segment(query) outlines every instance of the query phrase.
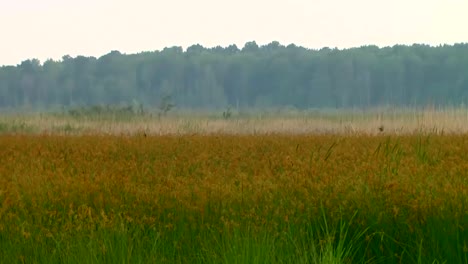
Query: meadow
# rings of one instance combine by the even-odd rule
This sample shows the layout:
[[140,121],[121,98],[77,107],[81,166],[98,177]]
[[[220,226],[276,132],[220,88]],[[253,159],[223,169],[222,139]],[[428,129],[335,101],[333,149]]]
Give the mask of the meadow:
[[[127,107],[113,108],[101,107],[96,109],[92,108],[79,108],[78,110],[60,111],[48,113],[13,112],[0,115],[0,134],[44,134],[77,135],[87,134],[126,135],[145,134],[152,135],[223,134],[250,135],[273,134],[301,135],[308,134],[363,135],[380,135],[385,134],[396,135],[419,134],[468,134],[468,108],[463,107],[443,108],[429,107],[422,109],[385,107],[366,110],[352,109],[327,109],[323,110],[315,109],[301,111],[293,109],[251,110],[240,111],[228,110],[215,112],[211,111],[194,111],[180,110],[174,111],[167,115],[162,115],[156,110],[148,110],[141,114],[138,110],[133,110]],[[229,118],[224,114],[229,112]]]
[[[391,115],[305,118],[252,118],[229,120],[209,118],[187,120],[179,118],[122,120],[96,119],[75,119],[49,116],[5,117],[0,142],[0,263],[468,263],[468,135],[454,128],[465,127],[463,121],[443,128],[439,122],[411,124],[429,118],[423,113],[412,118],[392,119]],[[459,113],[452,120],[464,120],[465,113]],[[431,120],[444,119],[435,113]],[[313,132],[315,126],[323,130]],[[406,130],[395,130],[402,125]]]

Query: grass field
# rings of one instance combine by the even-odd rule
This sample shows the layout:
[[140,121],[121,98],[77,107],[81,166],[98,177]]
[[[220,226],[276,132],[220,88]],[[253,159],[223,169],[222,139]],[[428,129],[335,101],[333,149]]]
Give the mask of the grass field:
[[40,114],[11,114],[0,115],[0,134],[22,133],[33,134],[53,134],[70,135],[91,134],[132,135],[145,133],[149,135],[233,134],[240,135],[286,134],[291,135],[317,134],[376,135],[386,134],[390,135],[425,134],[468,134],[468,108],[429,108],[420,110],[416,109],[383,108],[363,111],[354,109],[342,110],[320,110],[297,111],[297,110],[265,112],[256,111],[234,112],[230,118],[223,118],[223,113],[209,112],[175,112],[161,117],[156,113],[150,113],[140,114],[132,112],[126,113],[111,111],[103,113],[94,113],[85,109],[83,114],[58,113]]
[[32,117],[18,133],[8,130],[0,138],[0,263],[468,263],[468,134],[415,133],[398,135],[389,133],[284,134],[214,133],[209,135],[178,133],[157,136],[147,130],[131,133],[71,133],[41,133],[36,130],[25,133],[24,127],[33,124]]

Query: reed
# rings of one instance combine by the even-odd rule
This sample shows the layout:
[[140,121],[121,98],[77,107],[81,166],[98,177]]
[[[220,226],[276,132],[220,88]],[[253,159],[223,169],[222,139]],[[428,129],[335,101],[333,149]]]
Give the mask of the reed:
[[12,114],[0,116],[0,133],[5,134],[17,133],[36,134],[59,134],[70,135],[91,134],[132,135],[145,133],[149,135],[232,134],[230,135],[273,134],[303,135],[308,134],[363,134],[367,135],[394,134],[402,135],[413,134],[463,134],[468,133],[468,111],[463,108],[451,108],[437,109],[429,108],[427,109],[375,109],[364,111],[353,110],[301,111],[289,112],[285,111],[273,112],[264,112],[254,111],[243,113],[234,113],[227,119],[223,117],[222,113],[204,112],[197,113],[175,112],[163,117],[149,114],[132,116],[117,114],[111,115],[107,114],[84,116],[74,116],[63,114]]

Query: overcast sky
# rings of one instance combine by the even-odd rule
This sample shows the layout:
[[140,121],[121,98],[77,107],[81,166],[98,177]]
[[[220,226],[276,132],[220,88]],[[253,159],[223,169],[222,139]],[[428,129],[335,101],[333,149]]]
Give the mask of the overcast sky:
[[434,45],[468,42],[468,0],[248,0],[64,0],[0,0],[0,65],[15,65],[26,59],[37,58],[43,61],[48,58],[59,59],[64,55],[76,56],[81,55],[98,57],[113,50],[118,50],[125,53],[156,50],[175,45],[185,47],[198,43],[208,47],[222,45],[237,44],[240,49],[248,41],[254,40],[261,45],[276,40],[285,45],[292,43],[310,48],[333,47],[344,48],[372,44],[383,46],[402,44],[424,43]]

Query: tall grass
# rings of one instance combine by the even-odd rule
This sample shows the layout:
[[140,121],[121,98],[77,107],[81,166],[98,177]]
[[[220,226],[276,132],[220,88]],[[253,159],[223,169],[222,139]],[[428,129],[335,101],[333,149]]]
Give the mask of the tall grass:
[[207,136],[123,136],[85,135],[76,137],[41,135],[5,135],[0,137],[0,263],[296,263],[468,263],[468,155],[468,137],[464,135],[346,136],[320,135],[295,136],[285,135],[218,135]]
[[164,116],[149,112],[139,114],[118,108],[103,108],[103,110],[82,111],[77,114],[59,114],[55,113],[37,114],[7,114],[0,117],[0,134],[15,133],[56,134],[96,134],[131,135],[144,133],[153,135],[182,134],[276,134],[364,134],[368,135],[391,134],[462,134],[468,132],[468,110],[464,108],[424,109],[395,109],[347,110],[274,111],[264,112],[258,110],[247,112],[233,112],[228,119],[223,116],[223,112],[174,112]]

